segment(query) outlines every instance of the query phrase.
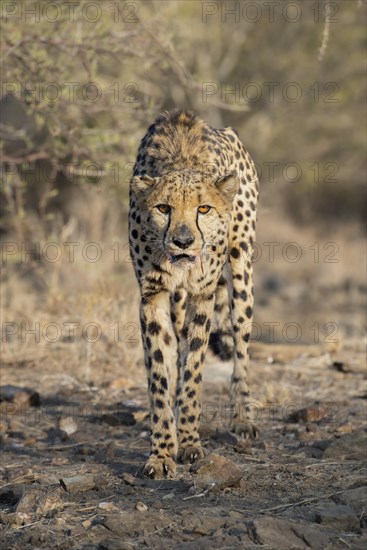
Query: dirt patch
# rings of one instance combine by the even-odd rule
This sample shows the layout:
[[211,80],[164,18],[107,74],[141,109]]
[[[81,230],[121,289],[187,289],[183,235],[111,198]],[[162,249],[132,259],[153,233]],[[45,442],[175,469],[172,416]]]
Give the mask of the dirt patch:
[[[320,349],[278,350],[277,359],[270,363],[264,359],[275,351],[270,346],[257,344],[253,349],[252,376],[259,380],[263,379],[289,397],[284,403],[259,399],[255,408],[261,436],[251,444],[226,431],[226,406],[228,402],[226,367],[208,358],[201,430],[206,452],[223,456],[239,475],[233,483],[220,485],[213,490],[214,469],[207,487],[199,469],[179,465],[176,480],[156,481],[137,477],[139,466],[146,460],[149,450],[149,427],[147,422],[146,393],[142,385],[114,381],[110,385],[119,387],[119,398],[96,377],[92,386],[74,383],[72,388],[51,384],[44,364],[34,364],[33,369],[17,369],[19,387],[35,388],[40,396],[39,407],[23,400],[3,403],[1,429],[3,453],[0,496],[1,543],[3,548],[115,549],[148,547],[153,548],[248,548],[258,546],[270,548],[363,548],[366,541],[365,486],[366,467],[364,414],[366,404],[360,393],[364,381],[363,354],[357,344],[346,350],[351,368],[344,372],[334,367],[332,358]],[[8,363],[2,371],[6,383],[14,382],[12,366]],[[13,396],[20,395],[13,386]]]

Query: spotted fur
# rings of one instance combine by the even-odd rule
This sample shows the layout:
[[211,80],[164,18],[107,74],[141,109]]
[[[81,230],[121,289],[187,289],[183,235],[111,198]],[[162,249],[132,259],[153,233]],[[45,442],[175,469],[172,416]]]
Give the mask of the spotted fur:
[[[249,393],[247,374],[249,359],[248,350],[253,310],[253,296],[251,250],[254,242],[258,185],[254,164],[233,128],[215,129],[190,112],[174,110],[162,114],[149,128],[139,147],[130,188],[129,236],[131,253],[141,293],[140,319],[151,407],[151,453],[144,469],[145,474],[157,478],[174,476],[177,461],[190,462],[203,456],[199,435],[200,399],[203,365],[211,331],[211,348],[225,358],[233,355],[234,367],[231,383],[231,430],[256,436],[256,430],[250,421]],[[177,366],[171,352],[177,348]]]

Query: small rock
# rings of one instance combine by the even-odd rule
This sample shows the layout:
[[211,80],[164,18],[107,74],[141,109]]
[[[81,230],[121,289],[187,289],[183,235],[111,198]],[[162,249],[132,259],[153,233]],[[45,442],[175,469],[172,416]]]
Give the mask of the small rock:
[[78,428],[78,425],[73,418],[69,417],[64,417],[66,418],[61,418],[59,422],[59,429],[63,431],[69,436],[77,432]]
[[56,509],[63,509],[63,504],[61,497],[60,488],[58,487],[51,490],[41,487],[37,489],[29,489],[24,492],[15,508],[15,513],[24,513],[31,514],[35,513],[44,516],[49,512]]
[[199,430],[199,432],[201,440],[211,439],[209,438],[215,437],[215,430],[211,424],[209,423],[201,423]]
[[121,477],[123,481],[127,484],[131,486],[133,486],[137,484],[137,478],[135,478],[132,474],[128,473],[123,473]]
[[296,411],[290,414],[286,420],[288,422],[298,422],[302,421],[308,423],[319,422],[327,416],[328,412],[324,409],[318,404],[316,404]]
[[83,475],[78,475],[70,477],[65,477],[60,479],[60,483],[64,490],[70,492],[81,492],[90,490],[95,488],[96,486],[93,474],[85,474]]
[[[39,393],[32,389],[27,387],[20,387],[12,385],[5,385],[0,387],[0,402],[3,409],[5,405],[6,410],[9,414],[19,412],[20,407],[40,406],[40,398]],[[6,404],[13,404],[13,407],[7,407]]]
[[331,366],[331,367],[339,372],[346,373],[352,372],[351,371],[350,367],[348,367],[344,362],[340,361],[334,361]]
[[359,521],[352,509],[348,506],[342,505],[328,504],[319,509],[315,513],[315,518],[317,523],[327,525],[343,531],[360,531],[360,526]]
[[366,506],[367,500],[367,486],[365,485],[363,486],[357,487],[346,490],[340,497],[344,503],[350,507],[359,514],[363,511]]
[[106,446],[101,449],[95,454],[94,459],[95,461],[100,462],[111,462],[114,460],[115,456],[116,446],[114,442],[115,441],[110,441]]
[[75,449],[75,451],[78,455],[87,456],[95,456],[96,454],[95,446],[94,445],[82,444]]
[[241,520],[241,524],[243,519],[243,514],[238,511],[233,510],[229,510],[228,515],[231,518],[236,520]]
[[88,519],[82,522],[82,526],[87,529],[88,528],[92,525],[92,522]]
[[69,459],[65,457],[54,457],[51,462],[52,465],[59,466],[65,465],[69,463]]
[[20,513],[29,513],[35,510],[36,504],[39,497],[39,490],[33,489],[34,490],[29,489],[24,492],[15,508],[15,512]]
[[260,438],[258,438],[254,440],[249,440],[251,441],[251,445],[253,449],[269,450],[273,447],[273,443],[271,441],[267,442]]
[[363,430],[359,430],[352,433],[346,434],[335,440],[328,446],[324,453],[324,458],[341,458],[347,460],[365,460],[367,457],[367,433]]
[[109,481],[106,475],[100,474],[95,474],[97,475],[93,475],[93,479],[95,486],[94,488],[97,490],[100,490],[104,488],[108,485]]
[[63,509],[64,504],[61,498],[61,488],[57,487],[52,491],[47,492],[47,493],[40,496],[36,510],[36,514],[39,514],[43,516],[47,515],[50,511]]
[[98,504],[98,508],[99,508],[106,511],[117,511],[119,510],[117,506],[110,502],[101,502]]
[[134,416],[133,411],[117,411],[114,412],[103,414],[101,418],[103,422],[104,422],[111,426],[115,426],[122,425],[131,426],[136,424],[136,420]]
[[204,536],[211,532],[218,532],[218,530],[226,524],[228,520],[224,517],[215,515],[216,516],[211,516],[207,514],[203,515],[190,511],[186,511],[188,512],[184,515],[181,520],[181,526],[183,531],[187,533]]
[[37,439],[34,436],[30,436],[24,441],[24,445],[27,446],[32,446],[36,444],[37,443]]
[[193,464],[189,471],[196,474],[195,480],[198,487],[202,489],[212,486],[216,489],[221,489],[225,487],[229,487],[237,484],[241,479],[243,475],[242,469],[236,464],[222,456],[212,453]]
[[135,506],[135,509],[140,512],[144,512],[148,510],[148,509],[147,505],[140,501],[138,501]]
[[128,403],[126,404],[122,404],[117,410],[109,412],[95,418],[95,421],[98,422],[101,420],[112,426],[123,425],[128,425],[126,426],[134,425],[138,422],[140,422],[149,416],[147,410],[132,403]]
[[105,538],[100,541],[98,545],[98,549],[101,550],[131,550],[133,545],[129,542],[118,539]]
[[141,535],[143,530],[149,532],[153,532],[157,529],[163,528],[169,525],[172,521],[172,517],[158,511],[148,510],[144,516],[143,525],[141,516],[134,510],[130,512],[123,512],[114,514],[110,514],[103,517],[101,523],[105,527],[114,534],[125,539],[128,537],[136,537]]
[[5,418],[7,418],[7,423],[8,425],[6,434],[3,434],[6,440],[8,436],[13,437],[16,433],[18,438],[24,436],[24,424],[22,427],[21,414],[16,416],[17,409],[15,404],[0,403],[0,414]]
[[51,428],[47,430],[46,429],[47,437],[49,444],[56,445],[60,444],[68,440],[68,436],[67,433],[62,430],[58,428]]
[[8,426],[7,422],[3,421],[5,420],[0,420],[0,433],[4,434],[8,430]]
[[28,524],[32,522],[30,515],[24,512],[16,512],[14,515],[14,520],[15,526],[27,525]]
[[147,411],[138,411],[133,413],[135,419],[137,423],[143,423],[149,419],[150,413]]
[[253,442],[249,439],[239,439],[234,449],[237,453],[242,454],[253,455]]
[[326,440],[317,440],[312,442],[312,445],[308,445],[301,441],[298,449],[294,452],[303,454],[309,458],[315,458],[319,459],[324,458],[325,449],[330,445],[330,440],[324,439]]
[[238,442],[240,439],[234,434],[228,431],[220,431],[218,430],[214,436],[214,440],[219,443],[227,445],[232,447],[236,446]]
[[300,549],[311,548],[315,550],[322,550],[328,547],[329,538],[320,528],[286,520],[269,516],[263,516],[247,523],[250,537],[256,544],[261,544],[273,549],[287,548]]
[[336,431],[339,435],[340,434],[350,433],[353,432],[353,425],[349,423],[336,427]]
[[56,517],[54,520],[56,525],[62,527],[63,527],[68,523],[67,520],[66,521],[64,517]]
[[305,431],[297,430],[296,437],[299,441],[313,441],[317,440],[320,441],[325,439],[328,435],[326,431],[319,428],[317,425],[313,424],[307,424],[306,429]]
[[288,436],[286,435],[292,434],[293,436],[296,434],[298,434],[300,428],[299,427],[298,423],[291,423],[290,421],[286,424],[285,424],[281,427],[280,428],[280,434]]
[[173,492],[167,494],[163,496],[162,495],[162,500],[165,500],[170,499],[175,497],[175,493]]
[[133,380],[127,378],[121,377],[111,381],[108,385],[109,388],[115,390],[125,389],[129,389],[135,385],[136,385]]

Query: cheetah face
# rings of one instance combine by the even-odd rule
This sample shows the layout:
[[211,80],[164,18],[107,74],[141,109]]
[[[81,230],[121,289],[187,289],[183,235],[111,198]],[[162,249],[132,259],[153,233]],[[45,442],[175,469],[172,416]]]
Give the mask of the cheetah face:
[[174,266],[187,267],[193,266],[198,260],[206,247],[214,249],[219,244],[227,241],[228,228],[233,200],[238,190],[239,182],[236,174],[230,174],[216,180],[207,175],[190,170],[185,170],[170,173],[157,178],[142,176],[133,177],[131,187],[140,207],[142,228],[147,239],[151,241],[151,247],[162,252]]

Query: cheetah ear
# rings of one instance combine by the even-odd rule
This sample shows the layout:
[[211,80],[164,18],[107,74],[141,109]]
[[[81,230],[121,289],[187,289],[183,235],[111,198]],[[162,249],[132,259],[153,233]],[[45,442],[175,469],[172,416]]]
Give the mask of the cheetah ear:
[[135,195],[138,195],[143,192],[143,193],[153,187],[157,180],[147,175],[142,175],[144,176],[136,176],[132,177],[131,182],[131,189]]
[[225,197],[229,204],[232,204],[233,200],[239,189],[239,179],[236,172],[232,172],[221,177],[217,180],[215,184],[217,188]]

